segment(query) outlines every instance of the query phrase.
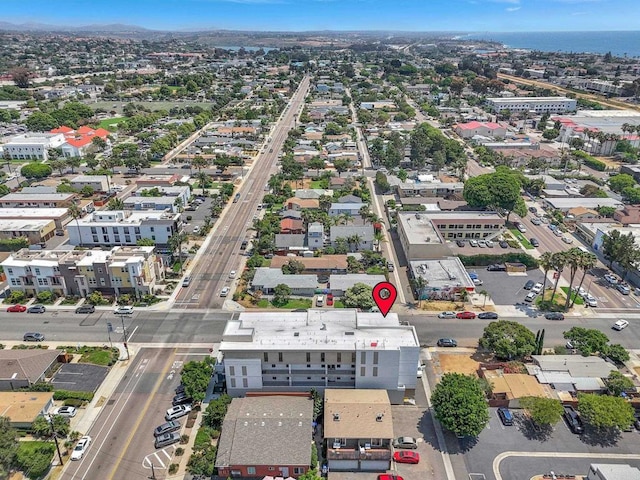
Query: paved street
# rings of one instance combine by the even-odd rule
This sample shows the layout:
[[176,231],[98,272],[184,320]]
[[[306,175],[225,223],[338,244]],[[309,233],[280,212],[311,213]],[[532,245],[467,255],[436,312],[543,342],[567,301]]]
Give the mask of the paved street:
[[219,296],[223,286],[231,287],[234,281],[228,277],[231,270],[238,271],[241,263],[240,250],[241,242],[251,235],[250,228],[258,205],[261,201],[264,194],[264,187],[276,165],[278,153],[287,137],[288,131],[293,127],[296,116],[303,103],[309,87],[310,78],[305,76],[271,135],[264,152],[258,155],[239,190],[240,200],[236,203],[230,203],[214,227],[205,244],[202,252],[197,255],[193,264],[186,273],[192,276],[191,286],[179,290],[173,308],[220,308],[225,300]]

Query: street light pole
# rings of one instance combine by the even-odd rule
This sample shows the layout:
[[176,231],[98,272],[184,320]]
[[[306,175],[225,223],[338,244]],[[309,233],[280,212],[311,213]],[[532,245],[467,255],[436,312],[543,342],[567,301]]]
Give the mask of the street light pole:
[[51,430],[52,436],[53,436],[57,451],[61,467],[62,466],[64,465],[61,453],[59,446],[57,435],[54,428],[53,421],[53,420],[50,414],[48,415],[49,419],[49,422]]
[[123,331],[123,342],[126,352],[126,356],[127,354],[126,360],[129,360],[130,358],[127,341],[127,333],[124,322],[124,315],[120,315]]

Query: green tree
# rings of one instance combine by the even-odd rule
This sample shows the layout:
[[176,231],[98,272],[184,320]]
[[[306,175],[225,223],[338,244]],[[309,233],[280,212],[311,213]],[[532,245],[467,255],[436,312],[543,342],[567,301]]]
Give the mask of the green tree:
[[602,353],[607,351],[607,344],[609,341],[608,337],[603,333],[595,329],[588,329],[581,327],[572,327],[570,330],[563,332],[564,338],[571,341],[576,348],[580,350],[583,356],[588,356],[594,353]]
[[294,259],[290,259],[286,264],[282,265],[281,269],[283,274],[298,274],[302,273],[305,269],[305,265],[301,261]]
[[275,306],[282,306],[286,305],[289,300],[291,293],[291,289],[288,285],[284,284],[277,284],[274,290],[274,294],[272,302]]
[[597,429],[606,429],[617,428],[621,430],[626,430],[634,421],[634,410],[631,404],[625,398],[604,395],[592,394],[578,394],[578,410],[584,421]]
[[118,198],[113,198],[108,202],[107,206],[107,210],[115,211],[116,210],[124,210],[124,203],[122,199]]
[[441,422],[443,427],[459,436],[468,437],[477,437],[487,425],[489,418],[488,408],[483,389],[478,379],[474,376],[455,373],[445,373],[433,392],[431,400],[436,418]]
[[334,167],[338,173],[339,177],[343,172],[347,171],[350,166],[350,161],[346,159],[336,158],[333,162]]
[[547,129],[542,133],[543,138],[547,139],[548,140],[552,140],[558,137],[560,133],[559,130],[555,129]]
[[499,169],[495,173],[491,173],[477,176],[469,179],[465,182],[463,193],[464,198],[470,206],[481,208],[495,208],[504,210],[507,214],[507,222],[512,211],[521,216],[526,215],[526,207],[521,195],[521,185],[519,177],[515,174],[507,169]]
[[217,399],[212,400],[207,407],[203,415],[203,424],[220,431],[229,406],[232,400],[230,396],[226,394],[223,394]]
[[632,380],[617,370],[613,370],[609,375],[605,381],[609,394],[613,396],[620,396],[621,393],[634,388],[634,384]]
[[180,265],[180,272],[181,274],[183,269],[182,254],[182,244],[187,241],[188,235],[184,231],[180,231],[173,234],[168,240],[168,244],[174,258],[177,251]]
[[0,478],[8,478],[8,473],[14,461],[19,444],[17,431],[12,427],[9,418],[4,416],[0,418]]
[[87,298],[87,303],[94,305],[101,305],[103,304],[105,300],[101,292],[97,291],[93,291]]
[[[578,286],[576,291],[579,291],[583,284],[586,275],[589,270],[593,268],[597,265],[597,258],[594,253],[586,252],[581,252],[579,259],[580,268],[582,269],[582,275]],[[572,308],[577,298],[577,295],[573,295],[572,300],[570,307]]]
[[60,123],[51,115],[47,113],[38,112],[34,112],[25,120],[25,124],[30,131],[39,132],[47,132],[51,130],[60,126]]
[[372,297],[372,287],[363,283],[356,283],[353,287],[346,289],[343,299],[342,299],[346,308],[359,308],[363,310],[370,310],[375,304],[375,303]]
[[55,450],[53,443],[45,443],[39,442],[36,444],[29,444],[29,442],[21,443],[17,450],[15,463],[17,467],[24,471],[29,479],[34,480],[42,478],[49,471]]
[[622,364],[630,359],[630,354],[622,345],[618,344],[614,344],[612,345],[608,345],[606,351],[606,356],[618,364]]
[[322,158],[318,156],[313,156],[307,163],[307,168],[311,169],[315,169],[318,175],[320,170],[325,168],[325,164],[323,159]]
[[603,256],[609,261],[609,267],[611,268],[614,261],[622,264],[633,250],[637,250],[634,235],[630,232],[626,235],[622,235],[620,231],[615,229],[610,231],[603,236],[602,247]]
[[23,166],[21,169],[21,173],[25,178],[32,179],[42,179],[48,177],[52,174],[53,170],[50,165],[37,162],[33,162]]
[[495,322],[491,322],[484,330],[483,335],[479,341],[480,346],[493,352],[498,357],[504,359],[522,358],[533,353],[536,347],[535,338],[533,332],[521,324],[513,321],[500,320]]
[[153,239],[149,238],[140,238],[142,239],[136,241],[136,245],[139,246],[154,246],[156,243]]
[[634,187],[636,183],[634,177],[628,174],[619,174],[609,178],[609,185],[612,191],[619,193],[623,192],[624,189],[630,187]]
[[83,213],[80,207],[75,203],[71,203],[68,208],[68,212],[70,217],[76,221],[76,226],[78,234],[80,245],[82,248],[83,244],[82,237],[79,225],[79,218],[82,218]]
[[561,419],[563,412],[563,407],[560,401],[561,400],[544,397],[537,397],[529,396],[520,399],[520,406],[525,410],[526,410],[532,420],[539,425],[554,425]]
[[181,374],[181,381],[184,386],[186,395],[198,403],[204,400],[207,388],[211,380],[213,369],[212,360],[207,359],[203,361],[191,361],[184,364]]

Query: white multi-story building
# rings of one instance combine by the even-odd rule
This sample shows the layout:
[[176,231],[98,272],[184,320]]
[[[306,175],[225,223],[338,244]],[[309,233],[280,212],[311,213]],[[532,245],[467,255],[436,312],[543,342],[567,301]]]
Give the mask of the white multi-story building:
[[232,396],[241,396],[251,391],[307,391],[312,388],[322,391],[326,388],[358,388],[387,390],[391,403],[401,403],[406,396],[413,396],[416,385],[416,367],[419,362],[420,344],[413,326],[400,324],[396,313],[391,313],[384,317],[379,313],[358,312],[350,309],[336,310],[311,309],[305,312],[242,312],[238,317],[227,322],[220,347],[220,351],[225,370],[227,391]]
[[48,149],[62,147],[66,140],[63,134],[41,133],[25,133],[13,138],[3,146],[3,150],[13,159],[32,160],[48,160]]
[[72,221],[67,227],[69,234],[69,244],[74,245],[80,245],[90,247],[97,246],[102,247],[109,246],[136,245],[138,241],[145,238],[153,240],[160,252],[166,251],[169,238],[183,228],[180,214],[157,211],[142,211],[138,212],[124,211],[96,211],[76,221]]
[[499,112],[503,110],[508,110],[511,112],[533,112],[541,114],[546,113],[564,113],[576,111],[577,105],[576,99],[572,99],[565,97],[514,97],[510,98],[487,98],[486,101],[489,108],[492,112]]

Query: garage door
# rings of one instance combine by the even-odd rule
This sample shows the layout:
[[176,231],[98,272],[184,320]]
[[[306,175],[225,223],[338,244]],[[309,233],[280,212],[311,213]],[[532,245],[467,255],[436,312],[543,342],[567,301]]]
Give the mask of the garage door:
[[366,460],[360,462],[360,470],[367,471],[380,471],[384,472],[388,470],[390,466],[390,461],[372,460]]
[[330,471],[351,471],[358,470],[358,460],[329,460],[329,467]]

